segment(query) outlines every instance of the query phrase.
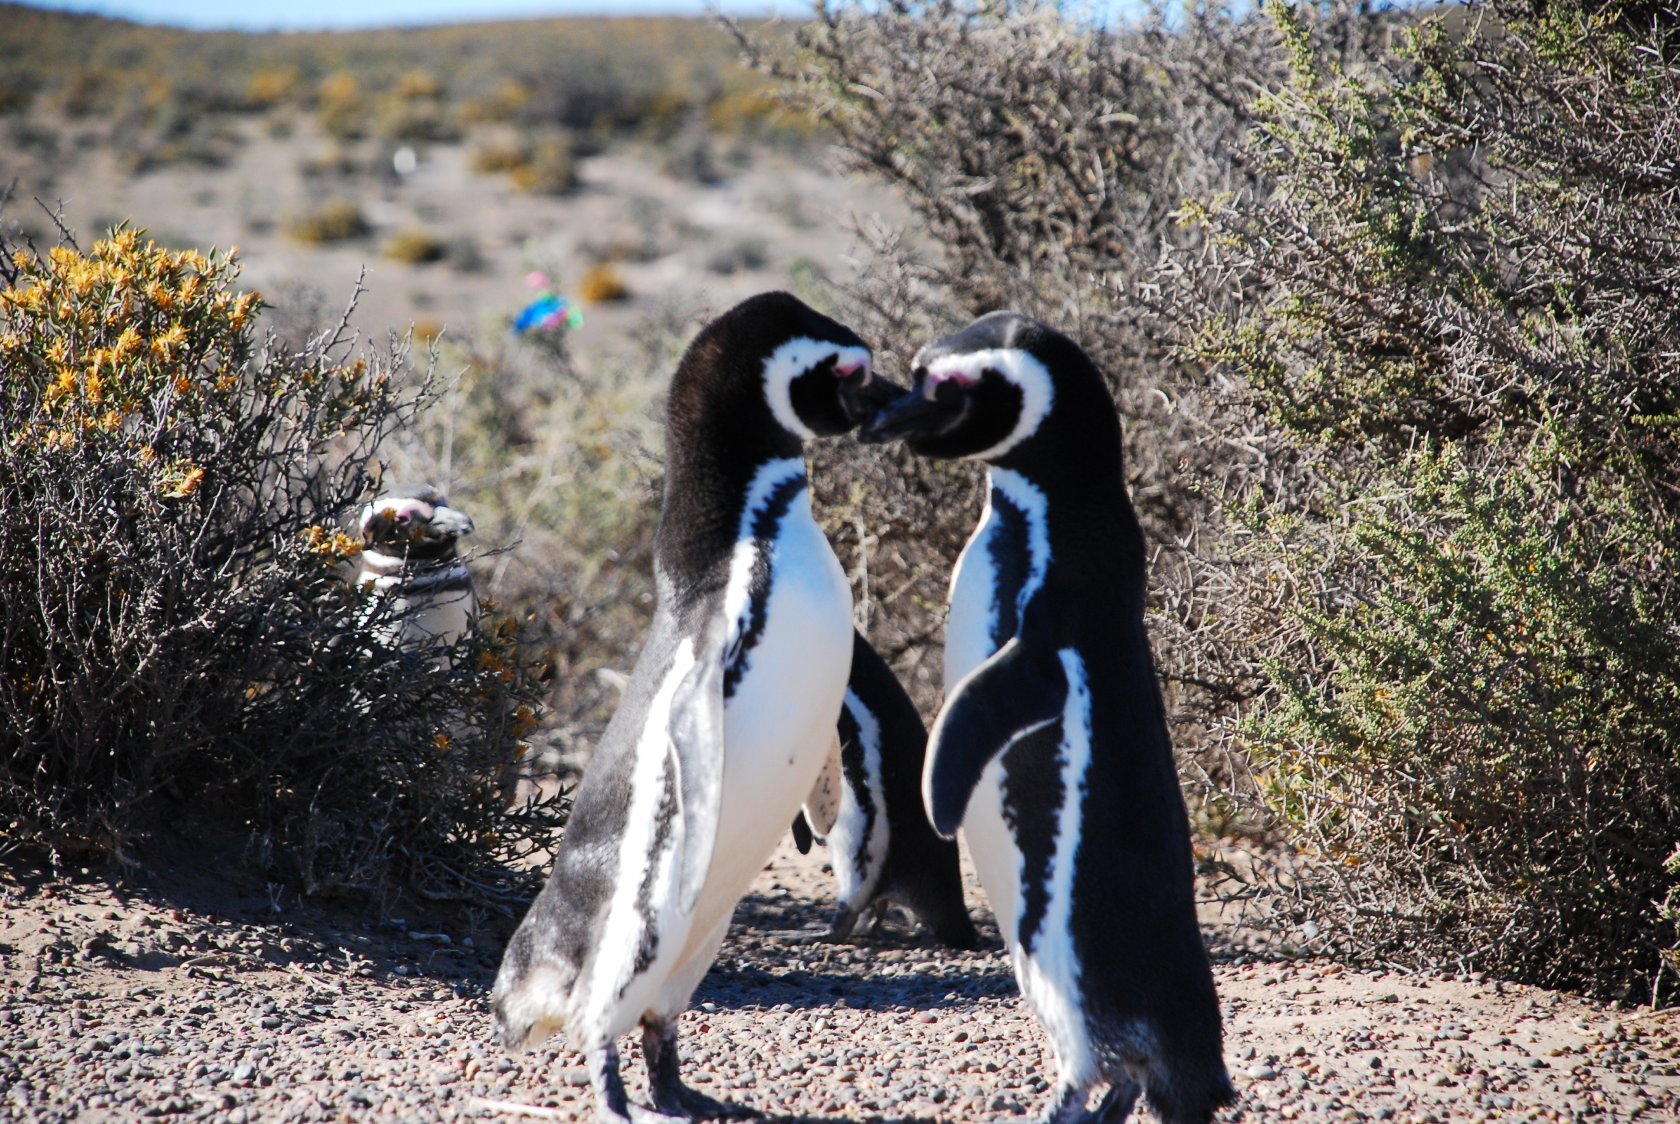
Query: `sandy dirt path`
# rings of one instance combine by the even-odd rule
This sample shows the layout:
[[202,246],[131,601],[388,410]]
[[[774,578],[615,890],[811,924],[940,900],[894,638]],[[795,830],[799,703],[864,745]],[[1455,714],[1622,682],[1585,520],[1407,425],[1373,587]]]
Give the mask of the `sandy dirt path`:
[[[485,1000],[509,921],[476,914],[445,921],[371,920],[255,893],[240,894],[161,875],[166,890],[123,891],[96,874],[69,879],[0,866],[0,1121],[181,1119],[259,1121],[523,1119],[501,1105],[535,1106],[547,1119],[588,1120],[592,1106],[580,1057],[557,1047],[511,1057],[490,1041]],[[972,878],[968,889],[987,947],[964,954],[929,945],[895,913],[878,939],[855,945],[789,945],[776,932],[820,926],[830,909],[822,850],[803,858],[785,844],[742,905],[724,949],[680,1024],[688,1081],[778,1119],[925,1121],[1005,1120],[1041,1112],[1055,1071],[1043,1038],[1021,1001]],[[1680,1120],[1680,1014],[1607,1008],[1566,995],[1485,981],[1413,976],[1215,952],[1230,1062],[1246,1120]],[[624,1051],[633,1097],[645,1089],[638,1050]],[[1208,933],[1216,950],[1232,946],[1217,926]]]

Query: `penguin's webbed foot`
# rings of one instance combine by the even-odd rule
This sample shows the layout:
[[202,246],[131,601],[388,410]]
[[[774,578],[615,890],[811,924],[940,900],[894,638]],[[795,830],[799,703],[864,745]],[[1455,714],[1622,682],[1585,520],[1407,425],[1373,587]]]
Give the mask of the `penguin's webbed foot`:
[[783,930],[769,931],[766,935],[788,944],[799,945],[826,943],[841,943],[847,941],[858,918],[857,912],[843,906],[836,911],[827,931],[797,930]]
[[1111,1085],[1097,1104],[1088,1114],[1091,1124],[1122,1124],[1129,1116],[1141,1092],[1141,1088],[1136,1082],[1128,1080],[1122,1083]]
[[1130,1114],[1142,1090],[1135,1081],[1126,1080],[1109,1086],[1094,1106],[1087,1107],[1092,1087],[1064,1084],[1057,1087],[1054,1099],[1040,1119],[1039,1124],[1123,1124]]
[[837,910],[826,933],[821,938],[826,941],[837,943],[846,941],[851,935],[859,917],[858,911],[846,906],[841,906]]
[[[643,1020],[643,1053],[648,1067],[651,1098],[656,1112],[678,1120],[741,1120],[762,1118],[762,1114],[746,1106],[724,1102],[683,1084],[679,1076],[675,1026],[671,1023]],[[657,1120],[645,1124],[661,1124]]]
[[586,1061],[596,1098],[596,1124],[687,1124],[688,1117],[674,1116],[630,1102],[623,1083],[618,1052],[614,1044],[610,1044],[589,1052]]

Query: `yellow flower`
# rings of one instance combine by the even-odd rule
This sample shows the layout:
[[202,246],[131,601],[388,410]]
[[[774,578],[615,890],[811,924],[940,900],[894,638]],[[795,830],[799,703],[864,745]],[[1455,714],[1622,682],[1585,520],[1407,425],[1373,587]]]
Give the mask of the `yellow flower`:
[[158,489],[161,494],[174,498],[183,498],[191,494],[199,488],[203,481],[205,474],[202,468],[183,461],[170,466],[159,481]]
[[53,403],[69,395],[74,391],[76,384],[76,376],[75,371],[68,367],[64,367],[59,370],[46,392],[46,398],[49,404]]
[[349,559],[361,553],[363,545],[359,540],[339,531],[331,531],[319,525],[310,525],[303,531],[307,548],[314,552],[333,559]]
[[114,363],[119,363],[132,356],[138,352],[143,344],[140,334],[131,324],[123,330],[111,350],[111,357]]

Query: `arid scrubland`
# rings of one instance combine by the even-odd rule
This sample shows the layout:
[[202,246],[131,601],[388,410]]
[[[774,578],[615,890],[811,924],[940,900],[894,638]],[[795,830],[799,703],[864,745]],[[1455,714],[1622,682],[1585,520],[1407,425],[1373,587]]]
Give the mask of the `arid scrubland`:
[[[1680,830],[1680,663],[1672,563],[1680,536],[1676,290],[1680,94],[1672,11],[1635,4],[1162,11],[1101,29],[1050,3],[821,4],[808,24],[737,29],[760,73],[737,66],[730,36],[709,23],[556,21],[345,36],[204,36],[0,6],[4,296],[0,304],[0,564],[7,643],[0,667],[0,850],[22,863],[46,844],[60,868],[11,880],[12,901],[47,913],[80,872],[180,865],[166,839],[213,839],[223,874],[308,926],[331,889],[380,911],[468,908],[455,934],[490,943],[563,799],[509,818],[482,800],[508,760],[584,760],[647,615],[661,379],[701,314],[757,289],[787,286],[857,327],[895,376],[918,344],[991,307],[1013,306],[1060,324],[1100,359],[1126,426],[1129,483],[1152,543],[1152,628],[1196,826],[1204,889],[1247,1107],[1292,1116],[1662,1118],[1675,1109],[1673,1018],[1648,1010],[1612,1027],[1607,1007],[1672,1001]],[[944,581],[980,501],[972,473],[836,443],[815,454],[818,509],[852,577],[859,618],[930,717],[937,702]],[[372,647],[334,566],[335,532],[380,476],[434,476],[480,524],[478,570],[503,622],[459,673],[431,679]],[[381,1001],[319,958],[196,946],[80,931],[43,943],[7,930],[5,1029],[22,1059],[51,1036],[34,1014],[97,1041],[157,970],[242,991],[241,972],[298,976],[315,1006]],[[912,1054],[963,1079],[880,1078],[897,1100],[833,1095],[873,1074],[825,1044],[779,1112],[929,1116],[1035,1108],[1030,1064]],[[94,1047],[108,1118],[143,1104],[214,1115],[265,1106],[260,1064],[231,1059],[172,1092],[153,1085],[143,1041],[122,1078]],[[1395,969],[1463,989],[1450,1016],[1421,996],[1408,1016],[1433,1036],[1399,1046],[1393,1013],[1415,997],[1383,975],[1321,1055],[1314,988]],[[439,1003],[476,1002],[485,972],[405,951],[346,971],[383,987],[420,975]],[[522,337],[509,331],[536,270],[582,306],[583,328]],[[1581,1040],[1538,1042],[1493,1024],[1507,984],[1579,990],[1580,1000],[1527,990],[1508,1023],[1567,1006]],[[386,1070],[364,1056],[322,1069],[320,1112],[366,1108]],[[141,1004],[165,1031],[214,998],[167,986]],[[712,983],[728,990],[776,949],[741,933]],[[858,989],[872,962],[844,958],[800,971]],[[928,1001],[947,966],[917,961],[905,1005]],[[528,1097],[476,1059],[474,1097]],[[808,876],[783,905],[815,911],[821,881]]]

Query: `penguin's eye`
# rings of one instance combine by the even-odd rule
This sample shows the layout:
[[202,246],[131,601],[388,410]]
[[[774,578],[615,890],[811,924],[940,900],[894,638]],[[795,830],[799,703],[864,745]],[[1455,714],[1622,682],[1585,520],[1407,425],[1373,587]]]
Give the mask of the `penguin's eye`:
[[923,397],[928,400],[949,403],[962,396],[968,387],[978,380],[967,372],[948,368],[936,370],[928,370],[924,368],[916,373],[920,379]]

